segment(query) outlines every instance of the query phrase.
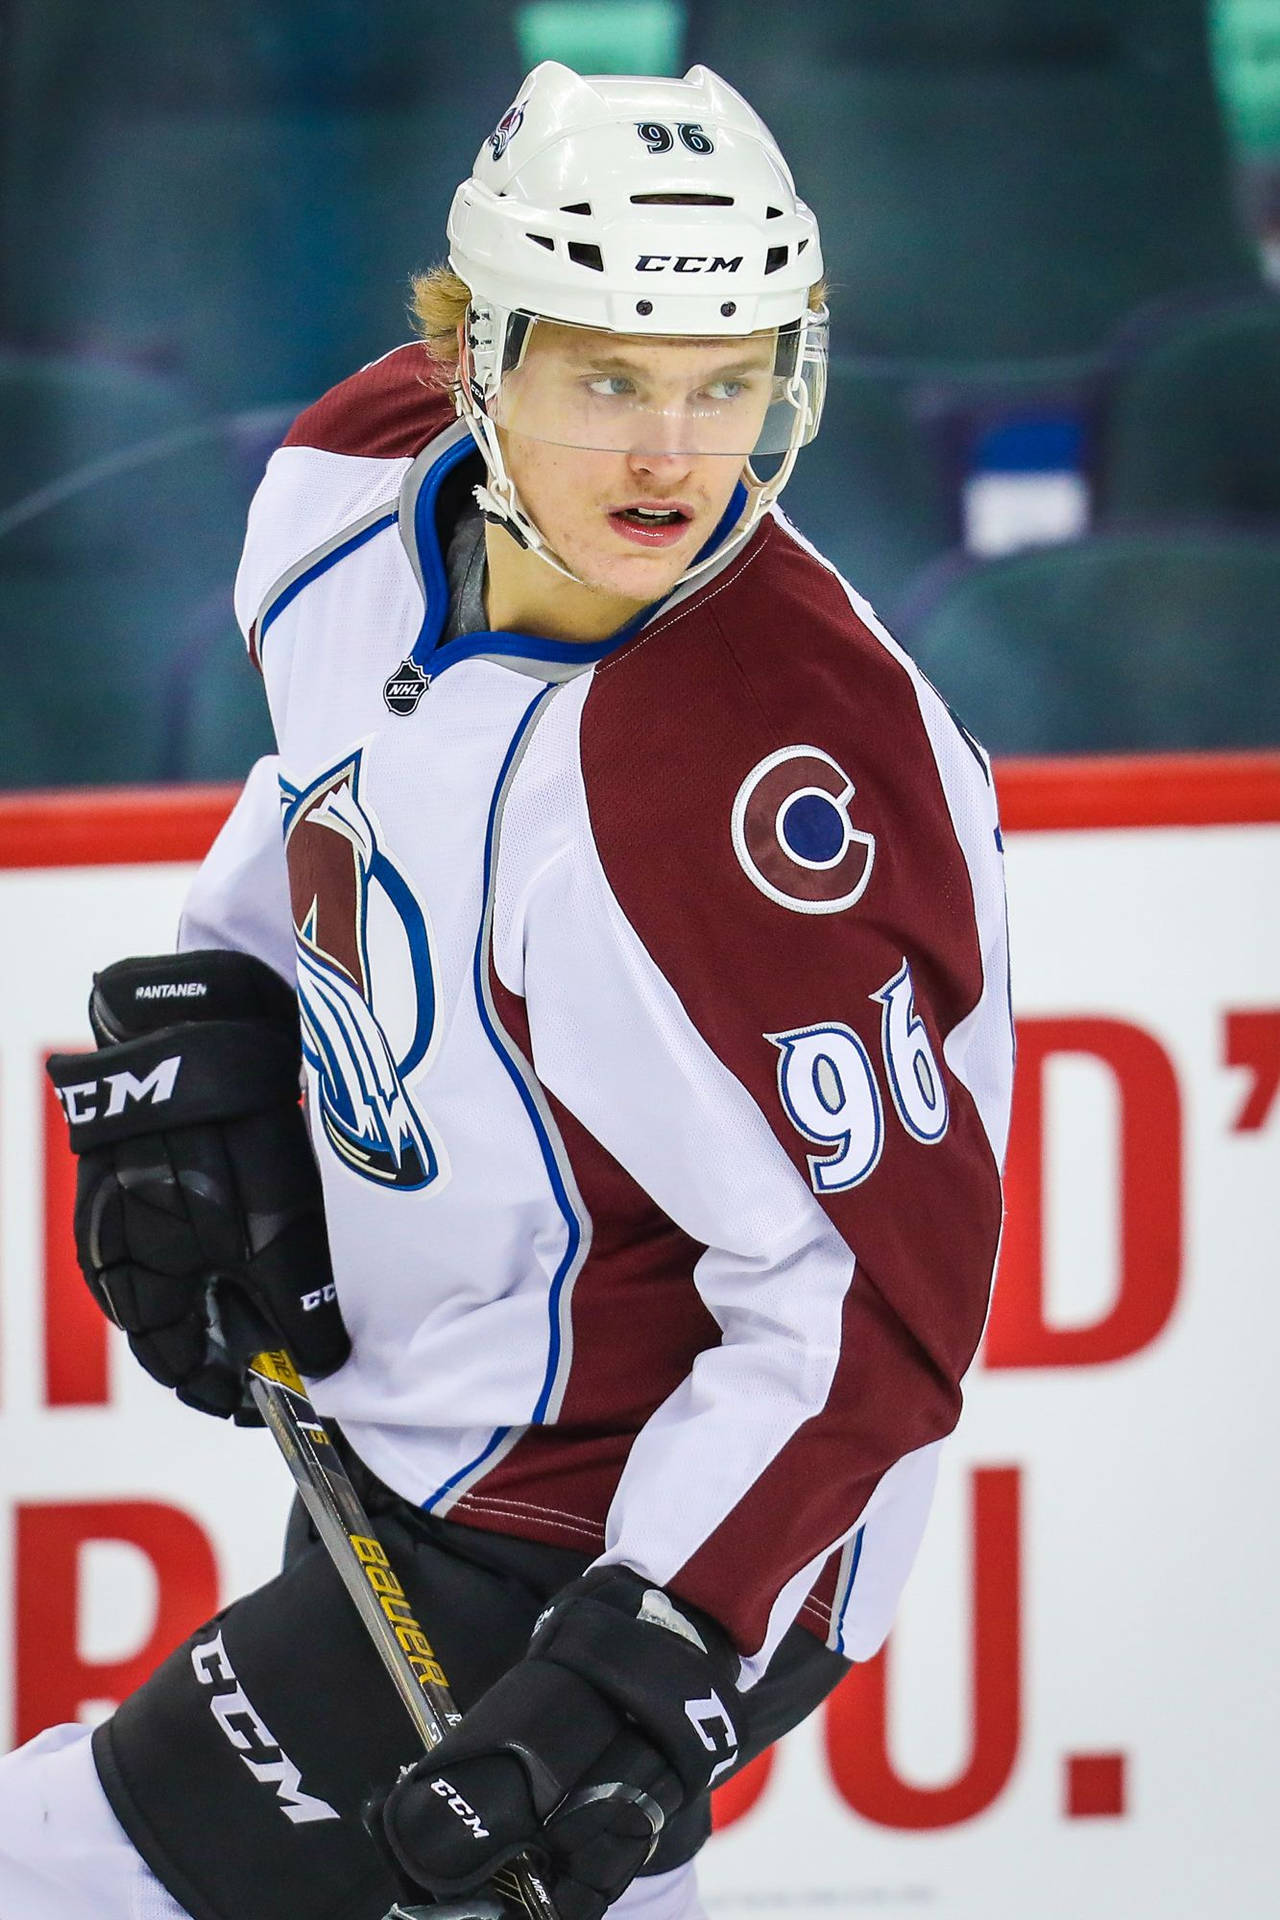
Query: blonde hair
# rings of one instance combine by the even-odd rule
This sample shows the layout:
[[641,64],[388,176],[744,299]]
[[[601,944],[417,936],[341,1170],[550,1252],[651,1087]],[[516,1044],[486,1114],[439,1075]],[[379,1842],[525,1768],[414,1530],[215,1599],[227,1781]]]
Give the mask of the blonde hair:
[[469,287],[446,262],[442,262],[413,277],[411,311],[416,333],[425,346],[432,365],[432,384],[448,389],[456,384],[459,353],[458,330],[464,319],[471,296]]
[[[447,389],[456,384],[459,352],[457,336],[471,298],[471,290],[446,262],[442,262],[413,277],[411,311],[418,336],[424,344],[433,366],[433,383]],[[828,280],[824,277],[809,288],[808,303],[811,310],[817,310],[826,303]]]

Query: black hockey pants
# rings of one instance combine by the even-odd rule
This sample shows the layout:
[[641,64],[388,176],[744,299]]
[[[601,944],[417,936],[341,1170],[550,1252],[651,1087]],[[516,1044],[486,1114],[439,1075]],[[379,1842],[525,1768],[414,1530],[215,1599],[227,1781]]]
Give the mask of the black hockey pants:
[[[227,1607],[172,1655],[93,1735],[96,1767],[116,1816],[157,1877],[197,1920],[381,1920],[396,1892],[359,1815],[370,1795],[385,1793],[400,1767],[420,1755],[420,1744],[343,1587],[299,1506],[290,1521],[284,1569],[276,1579]],[[355,1482],[416,1614],[431,1636],[460,1707],[465,1710],[522,1654],[545,1601],[584,1570],[590,1556],[434,1519],[400,1499],[349,1458]],[[761,1682],[746,1696],[742,1765],[810,1713],[848,1668],[804,1628],[792,1627]],[[693,1856],[710,1833],[710,1798],[703,1796],[670,1821],[647,1871],[668,1872]]]

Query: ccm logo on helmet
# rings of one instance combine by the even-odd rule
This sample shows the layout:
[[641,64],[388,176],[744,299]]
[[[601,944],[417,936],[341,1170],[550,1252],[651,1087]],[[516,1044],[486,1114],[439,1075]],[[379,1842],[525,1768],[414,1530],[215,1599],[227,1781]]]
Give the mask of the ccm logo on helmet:
[[712,273],[717,271],[736,272],[741,267],[743,256],[728,258],[720,256],[677,256],[645,254],[638,257],[635,271],[662,272],[669,268],[678,273]]
[[797,746],[780,749],[759,762],[741,783],[732,808],[731,838],[739,864],[752,882],[767,898],[792,911],[805,914],[833,914],[855,905],[870,882],[875,856],[875,838],[852,824],[848,808],[856,790],[851,779],[831,756],[812,746]]
[[[123,1112],[127,1104],[149,1102],[159,1104],[171,1099],[182,1056],[174,1056],[160,1062],[145,1078],[140,1079],[128,1070],[109,1074],[103,1080],[61,1087],[57,1091],[69,1122],[73,1126],[96,1119],[116,1117]],[[105,1106],[99,1106],[105,1095]]]

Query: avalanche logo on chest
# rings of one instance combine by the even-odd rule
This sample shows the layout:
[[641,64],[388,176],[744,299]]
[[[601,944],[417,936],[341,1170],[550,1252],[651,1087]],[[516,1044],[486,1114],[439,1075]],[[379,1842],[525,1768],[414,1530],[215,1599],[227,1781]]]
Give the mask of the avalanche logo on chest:
[[382,846],[374,819],[361,801],[361,754],[359,750],[301,790],[282,779],[285,850],[298,959],[303,1055],[318,1077],[320,1123],[331,1146],[348,1168],[377,1184],[400,1190],[420,1190],[440,1177],[442,1161],[429,1129],[405,1083],[428,1056],[436,1023],[435,975],[428,918],[404,876]]

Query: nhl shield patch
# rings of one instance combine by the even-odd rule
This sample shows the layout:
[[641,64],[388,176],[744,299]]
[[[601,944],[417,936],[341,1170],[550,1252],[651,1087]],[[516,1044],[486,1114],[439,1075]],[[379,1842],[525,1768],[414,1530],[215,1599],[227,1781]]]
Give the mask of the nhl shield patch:
[[390,711],[395,715],[408,716],[413,714],[429,684],[429,678],[412,658],[406,658],[386,681],[383,688],[384,701]]

